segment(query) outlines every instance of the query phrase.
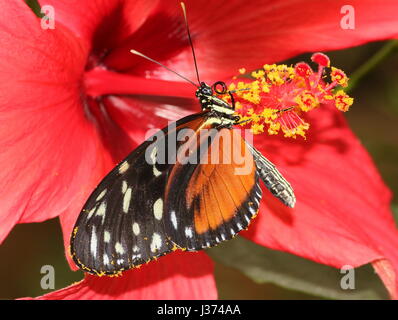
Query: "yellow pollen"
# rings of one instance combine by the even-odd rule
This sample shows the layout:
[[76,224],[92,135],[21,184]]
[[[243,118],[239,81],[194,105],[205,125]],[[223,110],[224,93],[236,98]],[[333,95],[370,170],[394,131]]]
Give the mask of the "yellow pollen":
[[256,79],[260,79],[264,77],[265,73],[263,70],[259,70],[257,71],[253,71],[251,74],[252,77]]
[[348,96],[343,90],[340,90],[335,94],[336,108],[339,110],[344,112],[348,111],[349,107],[353,104],[354,99]]
[[273,122],[269,124],[268,132],[271,136],[272,135],[278,134],[281,127],[280,123],[276,122]]
[[313,109],[318,106],[319,106],[319,103],[317,99],[312,93],[304,91],[304,92],[295,98],[295,101],[302,111],[307,112]]
[[264,83],[263,85],[262,83],[262,92],[267,93],[271,92],[270,91],[270,89],[268,84]]
[[267,75],[268,79],[273,83],[279,85],[283,84],[285,82],[281,77],[279,72],[275,71],[271,71],[267,73]]
[[251,130],[253,133],[254,134],[258,134],[264,132],[264,125],[262,124],[258,124],[256,123],[251,126]]
[[[320,75],[320,71],[326,70],[329,66],[324,65],[316,72],[307,64],[293,66],[272,64],[265,64],[262,69],[247,73],[245,68],[238,69],[240,73],[250,75],[252,79],[233,83],[228,86],[230,91],[234,91],[236,115],[240,118],[242,127],[248,125],[255,135],[266,131],[270,136],[282,132],[285,137],[294,138],[298,136],[305,138],[305,134],[310,125],[303,120],[302,113],[307,112],[324,105],[334,105],[339,111],[347,111],[353,103],[353,98],[349,97],[343,90],[332,92],[337,85],[346,87],[348,83],[348,78],[342,70],[332,67],[325,76]],[[232,99],[227,95],[223,95],[223,99],[230,103]],[[308,72],[304,74],[304,67],[308,68]],[[324,59],[329,59],[326,55]]]
[[331,67],[332,70],[331,75],[331,79],[340,85],[344,87],[347,87],[348,83],[348,78],[343,71],[334,67]]
[[306,132],[309,128],[309,124],[304,122],[305,123],[303,123],[292,129],[282,127],[282,131],[283,131],[285,137],[288,137],[296,139],[297,135],[299,135],[303,137],[305,140],[305,134]]
[[266,108],[266,110],[265,108],[261,114],[261,116],[265,118],[265,119],[269,119],[274,120],[277,118],[277,114],[275,109]]

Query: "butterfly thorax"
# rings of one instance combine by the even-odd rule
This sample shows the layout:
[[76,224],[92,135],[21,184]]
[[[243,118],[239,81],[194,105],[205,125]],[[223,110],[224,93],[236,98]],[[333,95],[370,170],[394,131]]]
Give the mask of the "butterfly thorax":
[[213,91],[211,87],[205,83],[201,81],[201,85],[196,92],[196,96],[199,100],[203,111],[209,111],[212,116],[220,120],[223,126],[231,127],[239,118],[238,116],[234,115],[235,111],[231,105],[223,100],[215,96]]

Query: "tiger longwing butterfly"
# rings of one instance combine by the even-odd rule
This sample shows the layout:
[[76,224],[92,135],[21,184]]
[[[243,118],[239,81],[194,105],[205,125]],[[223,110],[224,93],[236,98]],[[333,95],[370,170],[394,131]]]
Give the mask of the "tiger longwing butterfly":
[[[188,116],[163,129],[140,145],[113,169],[98,185],[85,204],[74,227],[71,239],[71,255],[75,263],[84,271],[99,275],[114,275],[145,263],[178,249],[195,251],[214,246],[233,237],[242,230],[247,228],[252,218],[257,214],[262,193],[259,183],[260,178],[272,194],[289,207],[293,207],[296,201],[292,188],[269,160],[231,128],[240,121],[234,113],[233,92],[228,92],[225,83],[218,81],[212,87],[199,80],[195,55],[189,31],[184,4],[182,4],[188,35],[192,50],[199,85],[137,51],[132,52],[156,63],[175,73],[197,87],[196,95],[202,108],[202,112]],[[230,94],[232,106],[214,94]],[[223,156],[223,161],[212,161],[214,154]],[[169,148],[174,143],[175,148]]]

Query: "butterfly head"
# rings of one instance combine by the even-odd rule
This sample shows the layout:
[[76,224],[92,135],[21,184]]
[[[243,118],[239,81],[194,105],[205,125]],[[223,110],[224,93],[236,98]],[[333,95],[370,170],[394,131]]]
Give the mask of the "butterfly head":
[[213,91],[211,87],[204,82],[201,82],[199,87],[196,92],[196,97],[200,98],[199,99],[203,97],[208,97],[213,95]]

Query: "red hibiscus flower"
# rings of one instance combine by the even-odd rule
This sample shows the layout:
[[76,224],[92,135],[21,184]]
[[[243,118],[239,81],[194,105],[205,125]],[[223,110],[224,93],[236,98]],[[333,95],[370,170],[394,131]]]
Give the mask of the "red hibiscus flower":
[[[3,125],[0,134],[1,193],[0,242],[4,239],[15,224],[41,221],[60,215],[67,249],[72,227],[85,200],[98,182],[113,166],[142,141],[147,129],[165,126],[166,122],[199,110],[192,87],[156,65],[131,54],[130,49],[141,51],[190,78],[194,78],[191,54],[178,2],[170,1],[86,0],[49,0],[44,3],[53,6],[55,11],[55,29],[42,30],[39,20],[23,2],[7,1],[1,3],[0,41],[1,71],[0,112]],[[285,208],[265,193],[259,216],[244,236],[264,246],[289,252],[322,263],[336,267],[349,264],[355,267],[371,261],[393,297],[397,298],[396,283],[398,234],[389,209],[390,196],[370,158],[348,127],[342,115],[331,109],[325,108],[314,111],[308,118],[312,126],[306,140],[288,141],[278,136],[257,136],[256,147],[274,162],[295,188],[298,203],[295,209]],[[356,30],[343,30],[340,26],[342,1],[325,4],[320,1],[256,1],[249,3],[237,0],[227,2],[187,1],[188,13],[202,79],[209,83],[231,78],[242,65],[250,70],[308,51],[324,51],[348,47],[375,40],[397,37],[398,23],[396,16],[398,5],[395,1],[384,1],[383,6],[368,0],[352,0],[351,5],[356,9]],[[203,253],[180,253],[176,252],[136,270],[132,270],[117,278],[87,276],[79,283],[40,298],[46,299],[213,299],[217,297],[212,271],[212,261]]]

